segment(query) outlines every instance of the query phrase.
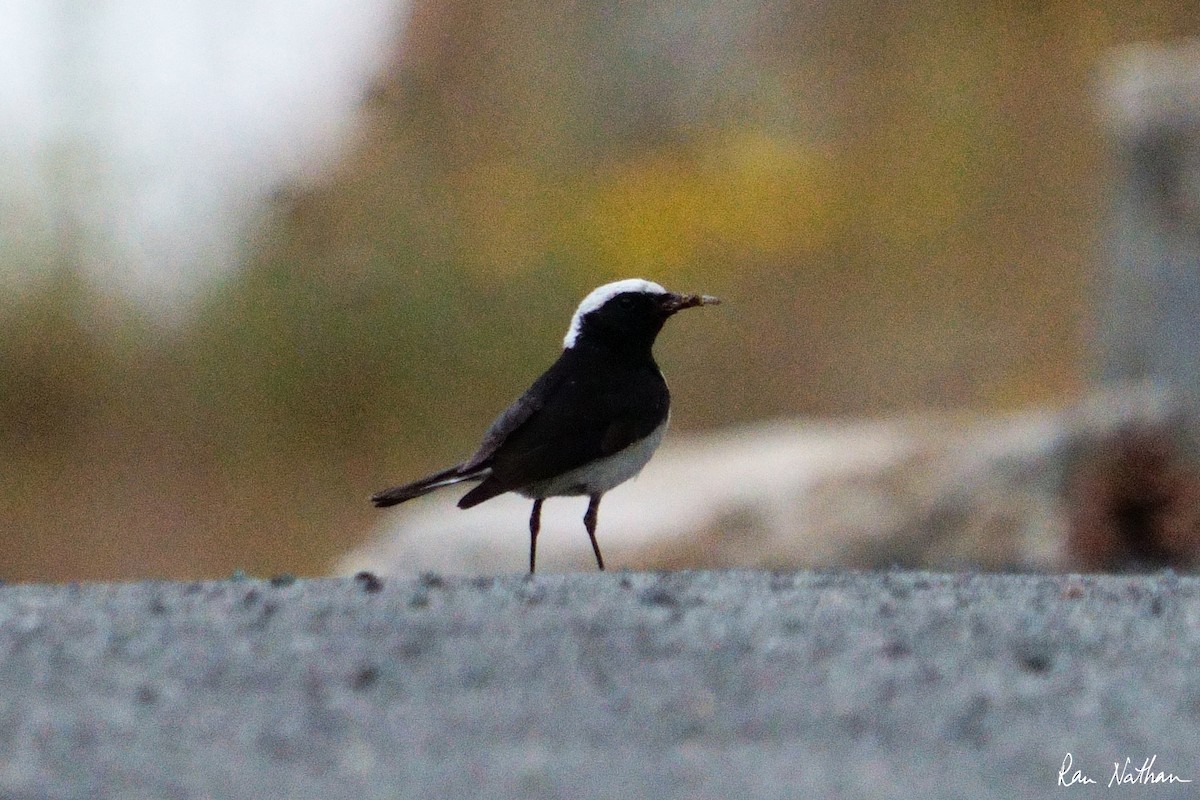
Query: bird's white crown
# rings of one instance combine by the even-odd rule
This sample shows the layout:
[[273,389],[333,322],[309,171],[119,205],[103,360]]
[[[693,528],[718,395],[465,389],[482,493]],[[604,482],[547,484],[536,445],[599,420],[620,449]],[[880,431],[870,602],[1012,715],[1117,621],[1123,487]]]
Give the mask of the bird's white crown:
[[587,314],[600,308],[610,299],[620,294],[631,292],[641,292],[653,294],[664,294],[668,291],[656,282],[636,278],[617,281],[600,286],[589,293],[580,304],[573,315],[568,331],[563,341],[564,350],[573,346],[579,333],[583,319]]

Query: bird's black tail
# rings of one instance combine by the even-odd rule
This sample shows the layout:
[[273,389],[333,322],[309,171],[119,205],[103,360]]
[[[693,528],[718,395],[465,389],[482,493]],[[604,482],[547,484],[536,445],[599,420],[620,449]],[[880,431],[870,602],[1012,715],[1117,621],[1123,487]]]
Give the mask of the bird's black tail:
[[377,507],[386,507],[395,505],[423,495],[438,488],[458,483],[464,481],[479,480],[487,475],[487,469],[471,472],[463,472],[463,464],[459,464],[411,483],[386,489],[372,495],[370,500]]

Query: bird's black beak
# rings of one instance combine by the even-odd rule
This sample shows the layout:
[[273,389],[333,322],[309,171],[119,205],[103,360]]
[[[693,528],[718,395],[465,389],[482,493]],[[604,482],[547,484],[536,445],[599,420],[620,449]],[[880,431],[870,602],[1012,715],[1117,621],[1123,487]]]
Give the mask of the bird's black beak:
[[661,306],[665,314],[670,315],[687,308],[709,305],[715,305],[721,303],[718,298],[706,295],[668,293],[661,299]]

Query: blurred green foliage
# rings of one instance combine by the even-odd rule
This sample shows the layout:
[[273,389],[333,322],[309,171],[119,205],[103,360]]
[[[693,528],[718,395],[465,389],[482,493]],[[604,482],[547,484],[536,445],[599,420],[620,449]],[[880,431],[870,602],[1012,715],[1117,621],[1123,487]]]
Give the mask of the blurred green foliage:
[[803,3],[584,4],[516,1],[497,4],[418,2],[402,58],[365,102],[362,137],[321,186],[287,191],[252,239],[245,269],[174,321],[153,320],[75,278],[69,259],[0,304],[0,453],[8,465],[0,496],[6,539],[0,577],[8,580],[318,571],[382,518],[364,502],[369,491],[465,456],[490,418],[552,359],[573,306],[593,285],[633,274],[726,297],[722,310],[672,322],[659,348],[677,398],[676,427],[703,428],[780,414],[868,414],[925,406],[1005,407],[1065,398],[1082,383],[1087,295],[1106,211],[1103,138],[1096,119],[1094,69],[1108,46],[1198,32],[1200,10],[1192,3]]

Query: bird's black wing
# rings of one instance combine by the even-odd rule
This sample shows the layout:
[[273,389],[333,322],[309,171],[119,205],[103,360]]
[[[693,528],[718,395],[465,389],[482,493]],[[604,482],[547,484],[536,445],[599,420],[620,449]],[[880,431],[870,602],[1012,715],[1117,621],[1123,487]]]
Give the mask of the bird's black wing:
[[563,357],[557,361],[530,386],[523,395],[500,414],[488,428],[477,451],[466,461],[414,482],[380,491],[371,496],[371,502],[378,507],[391,506],[420,496],[440,487],[470,480],[480,480],[490,473],[490,460],[511,434],[520,427],[545,405],[547,398],[553,396],[557,385],[561,383]]
[[669,406],[669,392],[653,362],[637,367],[648,380],[628,380],[630,375],[599,374],[576,367],[568,371],[570,375],[550,384],[549,390],[539,395],[540,406],[511,428],[489,453],[490,475],[461,501],[459,506],[468,507],[496,495],[553,477],[619,451],[648,435],[666,419]]
[[544,406],[562,380],[562,369],[563,359],[562,357],[545,372],[514,402],[499,415],[488,428],[478,449],[463,465],[463,472],[472,472],[484,466],[505,441],[510,434],[526,422],[530,417]]

